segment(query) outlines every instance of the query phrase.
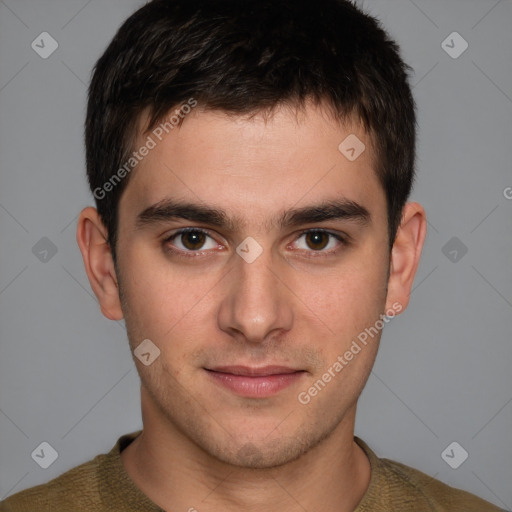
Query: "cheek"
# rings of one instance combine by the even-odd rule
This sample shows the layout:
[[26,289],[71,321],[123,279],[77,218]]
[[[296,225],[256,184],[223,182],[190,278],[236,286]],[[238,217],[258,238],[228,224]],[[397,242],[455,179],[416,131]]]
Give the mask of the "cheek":
[[368,259],[361,257],[338,269],[334,270],[327,275],[319,276],[302,275],[294,284],[298,296],[302,298],[306,308],[311,310],[329,329],[331,335],[335,338],[339,336],[353,335],[354,331],[366,327],[369,322],[373,322],[384,309],[386,296],[386,286],[387,266],[374,258]]
[[[370,330],[380,318],[385,308],[386,267],[367,264],[366,266],[355,265],[341,275],[335,276],[325,282],[331,284],[322,288],[315,287],[316,292],[309,295],[307,304],[321,320],[316,325],[324,334],[317,346],[325,365],[314,373],[309,382],[302,390],[302,399],[311,401],[313,411],[331,411],[333,418],[352,403],[362,390],[370,373],[377,353],[380,336],[380,331]],[[302,291],[313,290],[311,283],[306,283]],[[310,322],[304,330],[311,329]]]
[[199,272],[189,272],[185,273],[165,260],[163,255],[132,250],[120,261],[121,276],[120,281],[123,293],[123,308],[126,324],[134,344],[139,339],[149,338],[158,344],[167,344],[180,332],[189,333],[190,337],[194,337],[194,330],[205,323],[202,319],[208,314],[208,296],[219,279]]

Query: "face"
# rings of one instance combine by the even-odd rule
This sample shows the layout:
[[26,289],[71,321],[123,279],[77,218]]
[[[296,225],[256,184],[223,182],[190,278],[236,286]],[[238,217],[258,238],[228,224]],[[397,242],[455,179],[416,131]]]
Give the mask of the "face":
[[[366,381],[376,356],[380,331],[361,343],[361,333],[382,321],[381,315],[390,309],[394,299],[386,295],[389,258],[385,195],[375,175],[371,140],[357,124],[341,126],[320,108],[309,105],[303,114],[281,107],[269,119],[232,117],[220,112],[192,111],[181,125],[161,139],[136,168],[119,204],[118,277],[122,298],[122,307],[132,351],[146,339],[161,352],[147,367],[135,358],[141,378],[146,411],[217,459],[237,465],[267,467],[294,460],[337,430],[355,410],[356,401]],[[366,145],[366,150],[352,162],[337,147],[352,133]]]

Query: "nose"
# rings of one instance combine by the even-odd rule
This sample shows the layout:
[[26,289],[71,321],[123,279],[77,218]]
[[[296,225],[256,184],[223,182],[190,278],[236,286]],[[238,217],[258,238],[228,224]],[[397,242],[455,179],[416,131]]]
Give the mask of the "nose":
[[218,324],[221,329],[239,340],[254,344],[261,343],[291,329],[293,322],[293,296],[283,283],[284,277],[279,275],[279,266],[273,263],[270,251],[264,251],[256,260],[249,263],[237,255],[234,255],[234,267],[228,277],[228,281],[224,283],[225,291],[218,312]]

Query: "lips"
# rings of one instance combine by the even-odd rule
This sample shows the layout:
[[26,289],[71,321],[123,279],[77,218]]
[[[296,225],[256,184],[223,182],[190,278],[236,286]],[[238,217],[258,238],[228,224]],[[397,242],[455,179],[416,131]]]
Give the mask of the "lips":
[[288,374],[296,372],[297,370],[288,367],[282,366],[249,367],[245,366],[222,366],[209,369],[211,371],[241,376],[267,376],[283,374]]
[[300,380],[306,372],[302,370],[297,370],[289,367],[273,365],[261,367],[236,366],[220,366],[209,369],[205,368],[210,379],[219,385],[242,397],[251,398],[266,398],[274,395]]

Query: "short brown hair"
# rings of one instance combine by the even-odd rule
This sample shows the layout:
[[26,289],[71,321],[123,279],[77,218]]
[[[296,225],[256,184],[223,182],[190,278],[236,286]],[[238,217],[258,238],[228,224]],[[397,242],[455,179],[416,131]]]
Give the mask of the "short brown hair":
[[95,66],[89,90],[85,136],[88,180],[100,215],[108,231],[110,245],[115,259],[119,199],[130,177],[123,178],[99,198],[97,191],[110,181],[129,157],[136,135],[136,128],[143,112],[149,112],[151,129],[172,109],[194,98],[202,107],[238,114],[247,114],[268,111],[283,103],[302,105],[309,99],[327,104],[340,120],[354,114],[371,135],[376,149],[376,172],[387,198],[389,241],[392,246],[401,218],[402,209],[409,195],[414,177],[416,127],[414,102],[408,82],[408,67],[400,57],[398,48],[376,20],[345,0],[152,0],[126,20]]

